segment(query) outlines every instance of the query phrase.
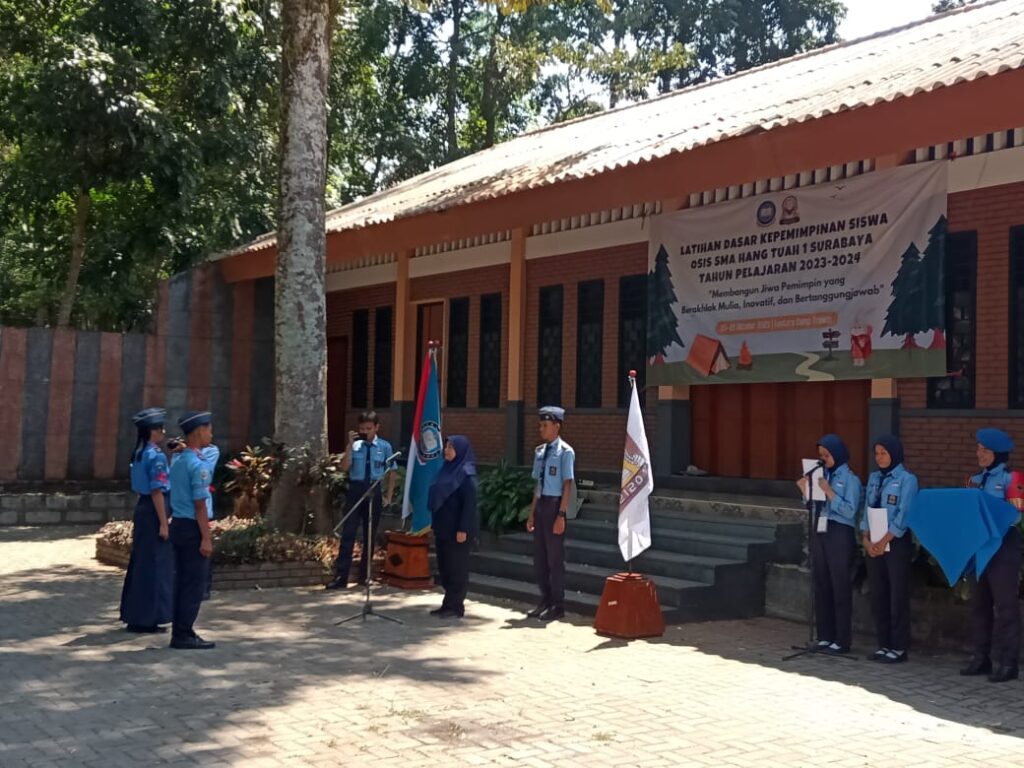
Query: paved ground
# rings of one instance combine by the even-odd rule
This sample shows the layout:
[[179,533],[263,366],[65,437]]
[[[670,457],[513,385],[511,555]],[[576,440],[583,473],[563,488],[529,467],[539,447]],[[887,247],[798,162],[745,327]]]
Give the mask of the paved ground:
[[358,609],[359,595],[290,590],[216,594],[204,607],[200,628],[219,648],[202,654],[166,650],[166,636],[128,636],[114,623],[122,574],[91,559],[93,538],[79,529],[0,529],[0,766],[211,766],[645,766],[1024,766],[1024,682],[999,686],[955,676],[958,659],[920,656],[897,668],[812,657],[783,663],[778,659],[802,628],[770,619],[673,627],[660,641],[627,643],[599,639],[582,619],[543,627],[521,620],[515,607],[472,602],[465,621],[445,624],[425,614],[436,595],[383,593],[378,606],[407,621],[402,627],[383,622],[336,628],[332,620]]

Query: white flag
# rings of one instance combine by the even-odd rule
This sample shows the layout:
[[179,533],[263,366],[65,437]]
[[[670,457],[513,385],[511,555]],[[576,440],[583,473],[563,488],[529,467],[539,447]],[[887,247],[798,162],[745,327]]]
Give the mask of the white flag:
[[619,529],[618,542],[624,559],[628,562],[651,546],[651,538],[648,499],[654,487],[649,448],[641,412],[635,379],[631,378],[631,395],[627,426],[626,441],[623,460],[619,511]]

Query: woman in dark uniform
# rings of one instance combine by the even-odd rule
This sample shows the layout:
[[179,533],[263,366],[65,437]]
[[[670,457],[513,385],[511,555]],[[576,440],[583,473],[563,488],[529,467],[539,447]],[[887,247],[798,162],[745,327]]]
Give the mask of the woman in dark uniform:
[[167,462],[160,445],[164,438],[165,410],[150,407],[132,417],[138,431],[137,444],[131,460],[131,489],[140,496],[134,511],[132,549],[123,587],[120,606],[120,618],[127,626],[127,631],[150,633],[164,630],[158,625],[172,621],[173,557],[170,546],[166,495],[170,488]]
[[462,436],[456,435],[448,438],[444,451],[445,462],[430,489],[428,503],[431,512],[439,572],[445,594],[441,607],[430,612],[442,618],[462,617],[464,613],[464,601],[468,587],[470,550],[472,542],[479,530],[475,458],[470,441]]

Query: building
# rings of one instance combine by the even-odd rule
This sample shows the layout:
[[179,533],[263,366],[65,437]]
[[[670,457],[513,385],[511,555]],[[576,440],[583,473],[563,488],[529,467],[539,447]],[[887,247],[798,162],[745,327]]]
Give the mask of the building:
[[[948,376],[936,378],[668,386],[647,389],[645,408],[657,473],[664,481],[693,464],[713,475],[751,480],[787,480],[822,432],[839,431],[852,446],[854,470],[866,471],[870,434],[897,428],[905,440],[908,463],[927,485],[958,483],[973,464],[973,430],[988,423],[1003,426],[1024,445],[1024,70],[1024,0],[1001,0],[977,5],[856,41],[840,44],[651,100],[537,131],[427,173],[327,215],[328,394],[331,441],[339,447],[357,412],[371,406],[384,416],[386,434],[408,434],[419,367],[427,340],[439,338],[444,428],[473,436],[479,459],[521,462],[535,443],[535,406],[560,402],[568,411],[566,431],[584,472],[619,470],[625,425],[626,371],[645,366],[649,229],[651,216],[847,180],[906,165],[948,162],[946,287]],[[267,356],[267,343],[252,344],[253,307],[266,307],[271,291],[276,242],[270,234],[216,262],[233,298],[236,354]],[[235,384],[245,389],[253,361],[233,362]]]

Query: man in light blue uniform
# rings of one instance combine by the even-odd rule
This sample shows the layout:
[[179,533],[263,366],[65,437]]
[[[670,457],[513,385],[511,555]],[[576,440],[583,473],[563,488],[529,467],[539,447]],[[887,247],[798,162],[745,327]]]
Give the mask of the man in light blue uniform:
[[[213,478],[220,455],[219,449],[215,444],[210,444],[199,451],[199,457],[205,466],[211,479]],[[212,566],[212,561],[209,561],[207,569],[207,579],[203,596],[204,601],[209,599],[212,586],[213,571]],[[185,444],[183,440],[176,439],[173,446],[171,464],[172,466],[185,449]],[[216,489],[211,483],[210,488],[211,496],[207,503],[208,520],[212,521],[215,518],[212,495]]]
[[377,530],[383,506],[392,502],[396,477],[394,462],[388,463],[387,459],[394,454],[391,444],[379,436],[380,422],[375,411],[362,412],[359,418],[358,432],[349,432],[349,441],[342,459],[341,468],[348,473],[347,510],[360,500],[374,482],[388,474],[386,492],[382,495],[379,484],[369,499],[364,500],[360,508],[348,516],[343,526],[336,565],[336,578],[325,589],[345,589],[352,564],[354,544],[361,523],[363,549],[359,569],[359,584],[365,584],[370,575],[369,566],[372,544],[369,539],[370,509],[372,505],[373,531]]
[[[979,579],[972,578],[972,618],[975,646],[974,654],[967,666],[960,670],[962,675],[969,676],[989,673],[990,682],[1004,682],[1017,678],[1021,633],[1021,617],[1018,596],[1019,575],[1021,570],[1021,537],[1017,520],[1008,530],[1001,545],[989,562]],[[1013,439],[1001,429],[987,428],[978,431],[976,453],[978,464],[982,471],[971,477],[968,485],[1005,501],[1011,481],[1011,474],[1007,467],[1009,456],[1014,447]],[[968,569],[973,574],[973,565]]]
[[212,441],[211,413],[193,411],[183,415],[178,422],[185,436],[186,447],[172,464],[170,474],[172,489],[171,504],[173,513],[170,531],[176,566],[174,612],[170,647],[181,649],[209,649],[215,647],[214,643],[203,639],[196,634],[193,627],[202,602],[212,548],[212,541],[209,523],[211,474],[200,454]]
[[537,482],[526,530],[533,532],[535,573],[542,601],[526,615],[546,622],[564,617],[564,577],[565,571],[564,538],[567,514],[575,478],[574,471],[575,454],[573,448],[561,438],[560,434],[565,414],[564,409],[553,406],[545,406],[539,410],[539,431],[543,443],[535,449],[532,476]]

